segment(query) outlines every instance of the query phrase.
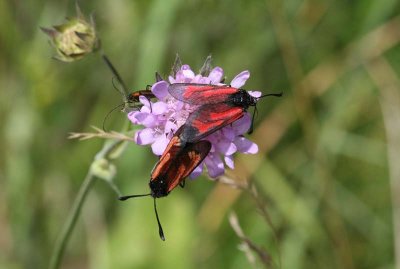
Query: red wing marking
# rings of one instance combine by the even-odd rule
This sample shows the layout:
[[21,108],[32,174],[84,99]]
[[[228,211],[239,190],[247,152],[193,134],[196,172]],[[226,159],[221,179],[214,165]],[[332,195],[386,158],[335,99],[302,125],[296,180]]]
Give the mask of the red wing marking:
[[192,113],[187,120],[184,128],[182,132],[183,133],[182,138],[187,142],[193,142],[198,141],[210,134],[237,120],[243,116],[244,112],[243,108],[239,107],[231,106],[227,104],[222,103],[217,105],[211,104],[202,106],[197,110]]
[[152,180],[158,177],[162,172],[164,170],[168,169],[178,152],[182,150],[181,145],[181,140],[179,136],[183,128],[182,127],[177,130],[167,146],[159,160],[154,167],[151,173],[151,180]]
[[171,95],[175,98],[183,102],[195,105],[199,105],[214,104],[225,102],[230,95],[236,93],[239,89],[227,86],[222,86],[203,84],[179,83],[169,85],[168,90]]
[[165,171],[165,177],[168,182],[168,192],[172,191],[176,186],[192,173],[193,170],[202,162],[209,152],[211,148],[211,143],[208,141],[200,141],[193,144],[191,143],[186,146],[174,159],[173,163],[167,171]]

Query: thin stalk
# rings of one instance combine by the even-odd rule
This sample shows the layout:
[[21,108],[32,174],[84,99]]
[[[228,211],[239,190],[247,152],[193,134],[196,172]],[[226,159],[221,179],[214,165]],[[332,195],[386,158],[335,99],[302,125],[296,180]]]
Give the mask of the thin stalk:
[[[49,269],[58,269],[65,252],[65,249],[73,230],[87,196],[96,178],[90,167],[89,170],[85,178],[80,187],[67,220],[63,227],[61,232],[56,242],[54,250],[50,259]],[[126,85],[117,71],[107,56],[103,53],[100,54],[107,66],[121,85],[123,90],[123,95],[124,103],[127,99],[127,89]],[[105,158],[109,160],[109,154],[122,142],[117,140],[110,145],[107,145],[107,140],[100,152],[94,156],[96,156],[93,162],[99,158]],[[118,188],[110,181],[106,181],[109,185],[111,189],[120,195]],[[127,120],[122,127],[122,132],[129,130],[129,124]]]
[[93,184],[95,180],[95,178],[90,171],[89,171],[84,180],[79,190],[77,197],[76,197],[71,211],[66,222],[63,227],[61,233],[57,239],[55,247],[51,258],[50,263],[49,269],[54,269],[59,268],[60,263],[62,258],[64,254],[66,245],[74,228],[79,215],[81,211],[82,206],[86,199],[87,195]]

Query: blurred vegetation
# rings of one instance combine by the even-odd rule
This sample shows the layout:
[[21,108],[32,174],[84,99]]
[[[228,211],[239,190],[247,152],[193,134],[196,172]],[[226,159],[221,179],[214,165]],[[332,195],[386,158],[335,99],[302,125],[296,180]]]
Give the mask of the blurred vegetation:
[[[168,241],[159,240],[151,199],[139,199],[121,203],[103,181],[98,180],[90,193],[67,248],[61,268],[249,268],[249,262],[238,246],[242,242],[229,224],[228,214],[235,210],[243,233],[255,244],[265,250],[278,268],[400,268],[400,226],[400,219],[400,174],[399,170],[400,135],[400,2],[394,0],[334,1],[299,0],[235,1],[194,0],[112,1],[98,0],[79,3],[84,13],[95,11],[96,24],[105,53],[111,58],[130,88],[138,90],[154,82],[154,71],[168,75],[176,53],[195,70],[199,69],[207,55],[212,54],[216,65],[223,67],[229,82],[239,71],[250,70],[252,75],[245,87],[267,93],[284,90],[284,98],[260,101],[255,133],[250,137],[260,145],[260,153],[254,156],[237,155],[235,169],[226,175],[237,182],[254,181],[258,193],[257,200],[248,192],[202,178],[187,184],[185,189],[178,189],[165,199],[159,199],[158,208]],[[63,23],[65,16],[75,15],[74,1],[0,1],[0,203],[0,268],[46,268],[55,242],[89,166],[104,141],[97,139],[82,142],[67,139],[68,133],[90,131],[90,125],[100,126],[107,112],[121,101],[121,96],[112,86],[112,76],[97,54],[93,54],[75,63],[67,64],[51,59],[54,52],[39,27]],[[116,163],[118,171],[116,182],[124,194],[148,192],[149,174],[156,159],[148,149],[132,143]],[[107,127],[118,131],[125,119],[123,114],[113,113]],[[260,212],[259,201],[268,212],[272,227]],[[261,260],[256,260],[256,269],[262,266]]]

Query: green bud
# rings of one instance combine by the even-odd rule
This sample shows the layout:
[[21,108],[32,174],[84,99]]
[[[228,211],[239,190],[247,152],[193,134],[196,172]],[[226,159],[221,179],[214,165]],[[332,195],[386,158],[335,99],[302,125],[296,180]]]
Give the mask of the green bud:
[[88,22],[82,13],[78,5],[76,4],[77,18],[67,19],[67,22],[61,25],[53,26],[53,28],[45,28],[41,27],[42,31],[48,35],[51,39],[51,44],[55,47],[57,54],[54,58],[66,62],[70,62],[78,60],[82,58],[86,55],[98,49],[100,45],[100,42],[96,35],[95,26],[92,16],[90,16],[90,22]]
[[115,176],[117,172],[115,165],[110,162],[106,159],[104,158],[100,158],[102,159],[96,159],[91,165],[91,173],[96,176],[106,181],[110,181],[111,182]]

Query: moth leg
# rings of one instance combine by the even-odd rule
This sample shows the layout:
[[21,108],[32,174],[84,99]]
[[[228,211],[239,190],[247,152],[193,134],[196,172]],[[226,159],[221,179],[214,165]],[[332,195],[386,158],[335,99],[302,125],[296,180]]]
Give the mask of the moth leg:
[[185,180],[183,180],[183,181],[179,183],[179,186],[182,188],[186,187],[185,186]]

